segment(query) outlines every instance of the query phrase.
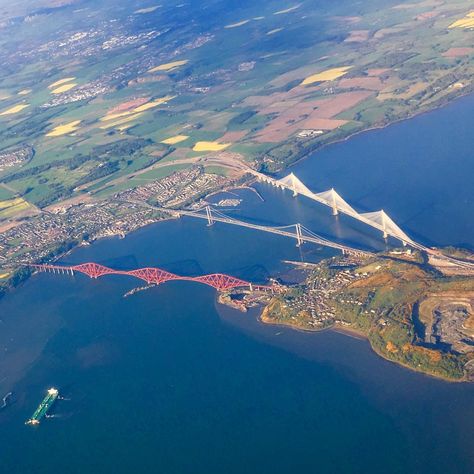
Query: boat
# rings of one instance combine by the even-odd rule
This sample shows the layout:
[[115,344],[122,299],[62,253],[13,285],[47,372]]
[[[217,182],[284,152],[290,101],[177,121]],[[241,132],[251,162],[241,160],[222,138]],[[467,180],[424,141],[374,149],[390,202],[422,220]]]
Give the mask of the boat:
[[29,420],[27,420],[25,424],[30,425],[38,425],[41,419],[45,416],[56,400],[59,395],[59,391],[55,388],[51,388],[47,390],[47,394],[41,403],[35,411],[32,416]]

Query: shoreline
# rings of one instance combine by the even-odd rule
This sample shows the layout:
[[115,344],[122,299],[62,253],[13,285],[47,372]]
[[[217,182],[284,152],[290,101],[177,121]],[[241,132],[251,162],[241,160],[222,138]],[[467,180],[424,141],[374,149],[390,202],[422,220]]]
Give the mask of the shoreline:
[[[469,382],[466,378],[456,379],[435,375],[419,370],[401,362],[392,360],[372,346],[367,335],[362,332],[350,327],[342,326],[337,324],[328,328],[319,329],[303,328],[293,324],[277,324],[262,319],[262,310],[257,318],[261,323],[275,326],[288,327],[293,330],[305,332],[318,332],[333,331],[358,339],[368,341],[372,351],[378,356],[390,362],[420,374],[448,382],[465,383]],[[326,144],[314,151],[310,152],[293,163],[282,169],[290,169],[298,163],[311,158],[316,158],[318,151],[328,146],[347,141],[353,137],[366,132],[382,130],[392,125],[421,116],[428,113],[433,113],[446,106],[453,104],[457,101],[468,97],[473,94],[471,91],[435,108],[411,115],[412,116],[401,119],[382,125],[372,127],[357,131],[345,137]],[[136,232],[165,221],[177,220],[177,218],[170,215],[159,218],[154,222],[148,223],[129,232],[107,235],[103,235],[86,243],[92,244],[99,240],[111,238],[123,238]],[[10,287],[6,287],[5,291],[0,292],[0,305],[2,297],[19,287],[29,279],[29,277],[36,273],[30,273],[15,284]],[[233,189],[253,189],[245,182],[233,187],[228,187],[221,190],[217,190],[205,196],[205,199],[211,196]],[[84,240],[70,248],[65,252],[55,257],[52,261],[57,261],[66,257],[78,248],[86,244]],[[249,182],[254,181],[250,177]],[[257,190],[256,192],[258,197],[260,197]]]
[[[372,345],[370,340],[365,333],[352,327],[347,326],[343,326],[337,323],[330,327],[319,329],[304,328],[290,323],[286,324],[278,323],[262,319],[265,306],[258,308],[253,308],[245,313],[251,317],[255,322],[263,326],[283,329],[287,329],[297,334],[313,334],[336,333],[356,340],[360,342],[367,343],[371,353],[377,357],[393,365],[409,371],[414,374],[430,378],[431,379],[451,384],[465,384],[469,385],[472,383],[464,377],[461,379],[455,379],[429,373],[414,368],[401,362],[395,361],[387,357]],[[226,304],[221,303],[216,296],[215,303],[215,307],[220,319],[229,320],[229,314],[232,319],[243,315],[239,309]]]
[[351,133],[346,136],[341,138],[337,138],[332,141],[330,140],[318,147],[314,150],[309,152],[288,165],[280,169],[274,174],[278,174],[285,170],[290,169],[296,165],[310,158],[321,150],[325,149],[327,147],[345,142],[359,135],[370,132],[383,130],[393,125],[399,124],[437,111],[454,103],[459,100],[465,99],[472,95],[474,97],[474,90],[470,90],[465,93],[460,94],[444,103],[428,109],[408,115],[407,117],[399,118],[385,124],[373,125]]
[[[315,157],[318,152],[329,146],[345,142],[361,134],[373,131],[379,131],[402,122],[407,121],[426,114],[435,112],[440,109],[455,103],[456,101],[464,99],[474,94],[474,90],[470,90],[463,94],[460,94],[448,101],[433,108],[401,118],[385,124],[371,126],[352,133],[342,138],[331,140],[312,151],[310,151],[287,166],[282,167],[275,175],[285,170],[288,170],[305,160]],[[227,186],[220,190],[215,190],[203,197],[196,198],[191,204],[195,204],[201,200],[206,199],[222,192],[226,192],[232,189],[241,189],[254,190],[257,196],[262,200],[264,200],[258,191],[251,186],[255,181],[254,177],[249,177],[248,180],[234,186]],[[175,217],[169,215],[152,223],[146,224],[129,232],[111,235],[105,235],[93,240],[91,244],[98,240],[117,237],[124,238],[134,232],[160,222],[175,219]],[[85,244],[83,241],[69,249],[66,253],[62,254],[56,258],[49,260],[52,262],[56,261],[66,256],[79,247]],[[19,286],[27,278],[11,286],[7,286],[4,291],[0,291],[0,300],[9,291]],[[13,274],[20,269],[14,269]]]
[[330,327],[321,329],[306,329],[290,323],[286,324],[276,323],[262,319],[263,309],[256,319],[261,323],[265,325],[283,328],[290,328],[292,331],[306,333],[317,333],[334,332],[362,341],[366,341],[374,354],[388,362],[404,368],[414,373],[428,377],[437,380],[441,380],[447,383],[464,383],[469,384],[470,382],[463,377],[462,379],[455,379],[433,374],[419,370],[401,362],[395,361],[387,357],[382,353],[376,350],[365,333],[354,328],[343,326],[336,324]]
[[397,365],[417,374],[432,378],[436,380],[441,380],[448,383],[471,383],[464,377],[458,380],[440,375],[436,375],[416,369],[402,362],[396,361],[389,358],[374,347],[365,333],[349,326],[343,326],[337,323],[330,327],[321,329],[306,329],[290,323],[286,324],[274,323],[268,320],[262,319],[263,312],[265,308],[264,307],[256,319],[261,323],[270,326],[285,328],[289,328],[293,331],[305,333],[322,333],[331,331],[355,339],[368,342],[370,349],[374,354],[391,363]]
[[[178,219],[178,217],[173,217],[171,214],[166,217],[161,218],[154,222],[148,223],[129,232],[123,233],[118,233],[110,235],[104,235],[94,239],[91,241],[83,241],[73,246],[66,251],[49,260],[44,263],[51,263],[56,262],[66,257],[81,247],[85,246],[92,245],[96,242],[108,239],[121,239],[125,238],[129,235],[153,225],[163,222]],[[35,271],[20,277],[19,281],[0,289],[0,304],[3,297],[21,287],[21,285],[27,282],[29,278],[38,272]],[[22,268],[29,268],[29,265],[25,264],[23,266],[13,270],[12,274],[19,271]]]

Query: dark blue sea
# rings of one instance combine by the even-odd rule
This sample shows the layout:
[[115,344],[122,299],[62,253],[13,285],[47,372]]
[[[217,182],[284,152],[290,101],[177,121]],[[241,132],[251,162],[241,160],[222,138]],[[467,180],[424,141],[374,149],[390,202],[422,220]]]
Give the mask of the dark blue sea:
[[[13,474],[40,473],[259,473],[474,473],[474,385],[445,383],[404,369],[375,356],[366,341],[334,332],[311,334],[260,324],[257,312],[243,313],[218,306],[213,289],[190,282],[173,282],[123,298],[124,293],[141,284],[136,280],[117,276],[98,279],[40,274],[0,301],[0,397],[12,390],[11,404],[0,412],[0,472]],[[472,142],[474,97],[466,97],[442,109],[380,130],[368,132],[324,149],[292,169],[312,189],[319,192],[333,187],[357,209],[365,211],[385,209],[412,238],[429,245],[462,245],[474,248],[474,164]],[[207,227],[204,222],[185,218],[149,226],[122,239],[107,239],[77,250],[63,260],[67,263],[93,261],[123,269],[149,265],[188,275],[221,272],[260,282],[271,276],[284,275],[290,267],[283,260],[317,261],[332,252],[306,244],[299,250],[291,239],[221,224]],[[381,249],[385,245],[380,235],[342,216],[335,219],[327,208],[264,185],[257,185],[263,200],[250,191],[238,192],[245,201],[231,214],[264,223],[279,225],[300,222],[323,235],[361,247]],[[58,387],[65,400],[57,401],[51,418],[34,427],[24,425],[50,386]]]

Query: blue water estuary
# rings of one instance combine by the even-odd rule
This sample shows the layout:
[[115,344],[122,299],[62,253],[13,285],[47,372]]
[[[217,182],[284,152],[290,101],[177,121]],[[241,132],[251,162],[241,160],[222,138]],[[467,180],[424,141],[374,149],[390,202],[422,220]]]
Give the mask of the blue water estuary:
[[[245,314],[218,306],[213,289],[189,282],[173,282],[124,298],[123,294],[141,283],[118,275],[99,279],[40,274],[0,301],[0,394],[14,391],[14,403],[0,413],[0,473],[152,473],[280,473],[307,472],[330,473],[474,473],[474,385],[450,384],[405,370],[374,355],[366,341],[333,332],[310,334],[261,324],[254,313]],[[468,97],[437,111],[327,147],[292,169],[316,193],[333,187],[356,209],[366,211],[384,208],[408,234],[426,245],[474,245],[474,207],[472,139],[474,97]],[[155,266],[186,275],[222,272],[257,282],[289,270],[283,260],[316,260],[332,254],[329,250],[306,245],[299,249],[287,238],[222,224],[207,227],[202,221],[185,218],[151,225],[122,239],[107,239],[79,249],[63,259],[68,263],[94,261],[118,268]],[[264,185],[257,186],[264,200],[249,191],[239,192],[244,201],[231,215],[275,225],[301,222],[315,232],[358,246],[381,249],[385,244],[378,234],[340,215],[336,220],[327,208]],[[24,425],[49,386],[57,386],[65,398],[56,404],[53,417],[34,429]]]

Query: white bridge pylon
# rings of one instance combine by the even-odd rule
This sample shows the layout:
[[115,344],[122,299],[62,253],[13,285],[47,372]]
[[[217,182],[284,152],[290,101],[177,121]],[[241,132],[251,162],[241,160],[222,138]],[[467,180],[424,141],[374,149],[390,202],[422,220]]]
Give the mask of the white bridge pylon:
[[412,244],[413,242],[393,220],[386,214],[384,210],[374,212],[359,214],[364,218],[376,224],[382,228],[384,234],[384,238],[386,238],[390,235],[399,239],[405,244],[409,243]]
[[293,191],[293,196],[302,195],[331,208],[334,216],[340,213],[347,215],[368,225],[382,232],[384,238],[393,237],[401,241],[404,245],[408,244],[416,248],[425,248],[415,242],[382,210],[374,212],[360,213],[353,208],[333,189],[319,193],[313,193],[293,172],[278,181],[261,173],[253,172],[260,181],[269,183],[282,189],[287,189]]

